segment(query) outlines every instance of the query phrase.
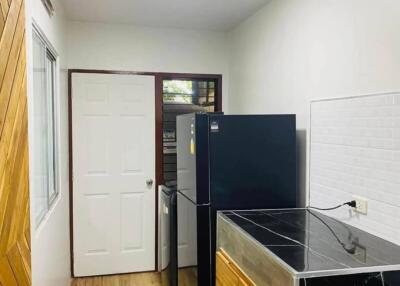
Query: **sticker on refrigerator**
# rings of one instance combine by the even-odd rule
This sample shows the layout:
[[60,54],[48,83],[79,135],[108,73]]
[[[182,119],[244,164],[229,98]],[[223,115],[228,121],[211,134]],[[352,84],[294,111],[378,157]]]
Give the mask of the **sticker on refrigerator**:
[[191,127],[191,135],[194,135],[194,125],[192,122]]
[[190,154],[193,155],[195,154],[195,145],[194,140],[195,139],[191,138],[190,143]]
[[210,125],[210,131],[213,132],[219,132],[219,126],[217,121],[212,121]]

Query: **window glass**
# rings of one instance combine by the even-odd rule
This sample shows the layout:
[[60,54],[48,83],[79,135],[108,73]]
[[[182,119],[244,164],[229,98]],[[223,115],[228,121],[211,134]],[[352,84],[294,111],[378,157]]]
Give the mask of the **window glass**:
[[33,147],[33,156],[32,168],[33,180],[34,212],[36,225],[38,225],[46,214],[57,195],[55,151],[54,97],[55,89],[55,58],[51,55],[44,42],[36,33],[34,33],[33,43],[33,131],[32,145]]
[[46,65],[47,69],[46,73],[47,85],[47,100],[48,120],[47,124],[48,142],[48,153],[49,175],[49,186],[48,190],[49,196],[49,203],[51,204],[54,200],[57,195],[56,186],[56,178],[55,145],[55,115],[54,108],[55,74],[55,59],[51,54],[47,52],[46,57]]

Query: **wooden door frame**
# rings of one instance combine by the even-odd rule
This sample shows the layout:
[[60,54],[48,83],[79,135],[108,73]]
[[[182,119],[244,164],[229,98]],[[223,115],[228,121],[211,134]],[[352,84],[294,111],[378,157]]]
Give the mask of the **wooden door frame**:
[[216,84],[216,90],[215,103],[216,111],[222,111],[222,75],[218,74],[203,74],[181,73],[159,72],[138,72],[130,71],[108,70],[80,69],[68,69],[68,136],[69,170],[69,216],[70,238],[70,246],[71,276],[75,277],[74,273],[73,230],[73,181],[72,177],[73,167],[73,154],[72,131],[72,73],[100,74],[127,75],[140,75],[155,76],[155,82],[155,155],[155,261],[154,270],[157,270],[158,264],[158,203],[158,186],[164,183],[163,174],[163,80],[171,79],[194,80],[204,79],[207,80],[214,80]]

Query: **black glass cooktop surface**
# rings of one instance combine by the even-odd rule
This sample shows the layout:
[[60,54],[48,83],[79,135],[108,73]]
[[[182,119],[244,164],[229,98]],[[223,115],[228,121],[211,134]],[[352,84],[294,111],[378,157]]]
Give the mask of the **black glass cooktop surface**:
[[400,247],[392,243],[320,213],[306,209],[287,209],[281,210],[233,211],[224,211],[222,214],[270,251],[274,255],[288,266],[294,273],[301,273],[322,272],[328,274],[332,271],[336,273],[347,273],[400,270]]

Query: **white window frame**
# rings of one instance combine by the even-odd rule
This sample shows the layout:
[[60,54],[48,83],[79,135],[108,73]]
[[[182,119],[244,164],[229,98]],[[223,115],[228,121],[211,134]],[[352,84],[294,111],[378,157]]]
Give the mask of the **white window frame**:
[[[52,130],[50,133],[48,144],[52,144],[53,146],[52,154],[48,156],[49,160],[49,176],[47,198],[47,208],[36,217],[34,217],[36,229],[40,226],[54,206],[60,196],[60,171],[59,123],[59,91],[58,93],[59,65],[58,56],[55,50],[35,22],[33,23],[32,30],[32,40],[34,41],[39,40],[45,49],[46,69],[46,95],[52,97],[51,104],[48,106],[50,114],[52,118],[52,122],[49,122],[49,126]],[[34,92],[32,97],[35,97]]]

